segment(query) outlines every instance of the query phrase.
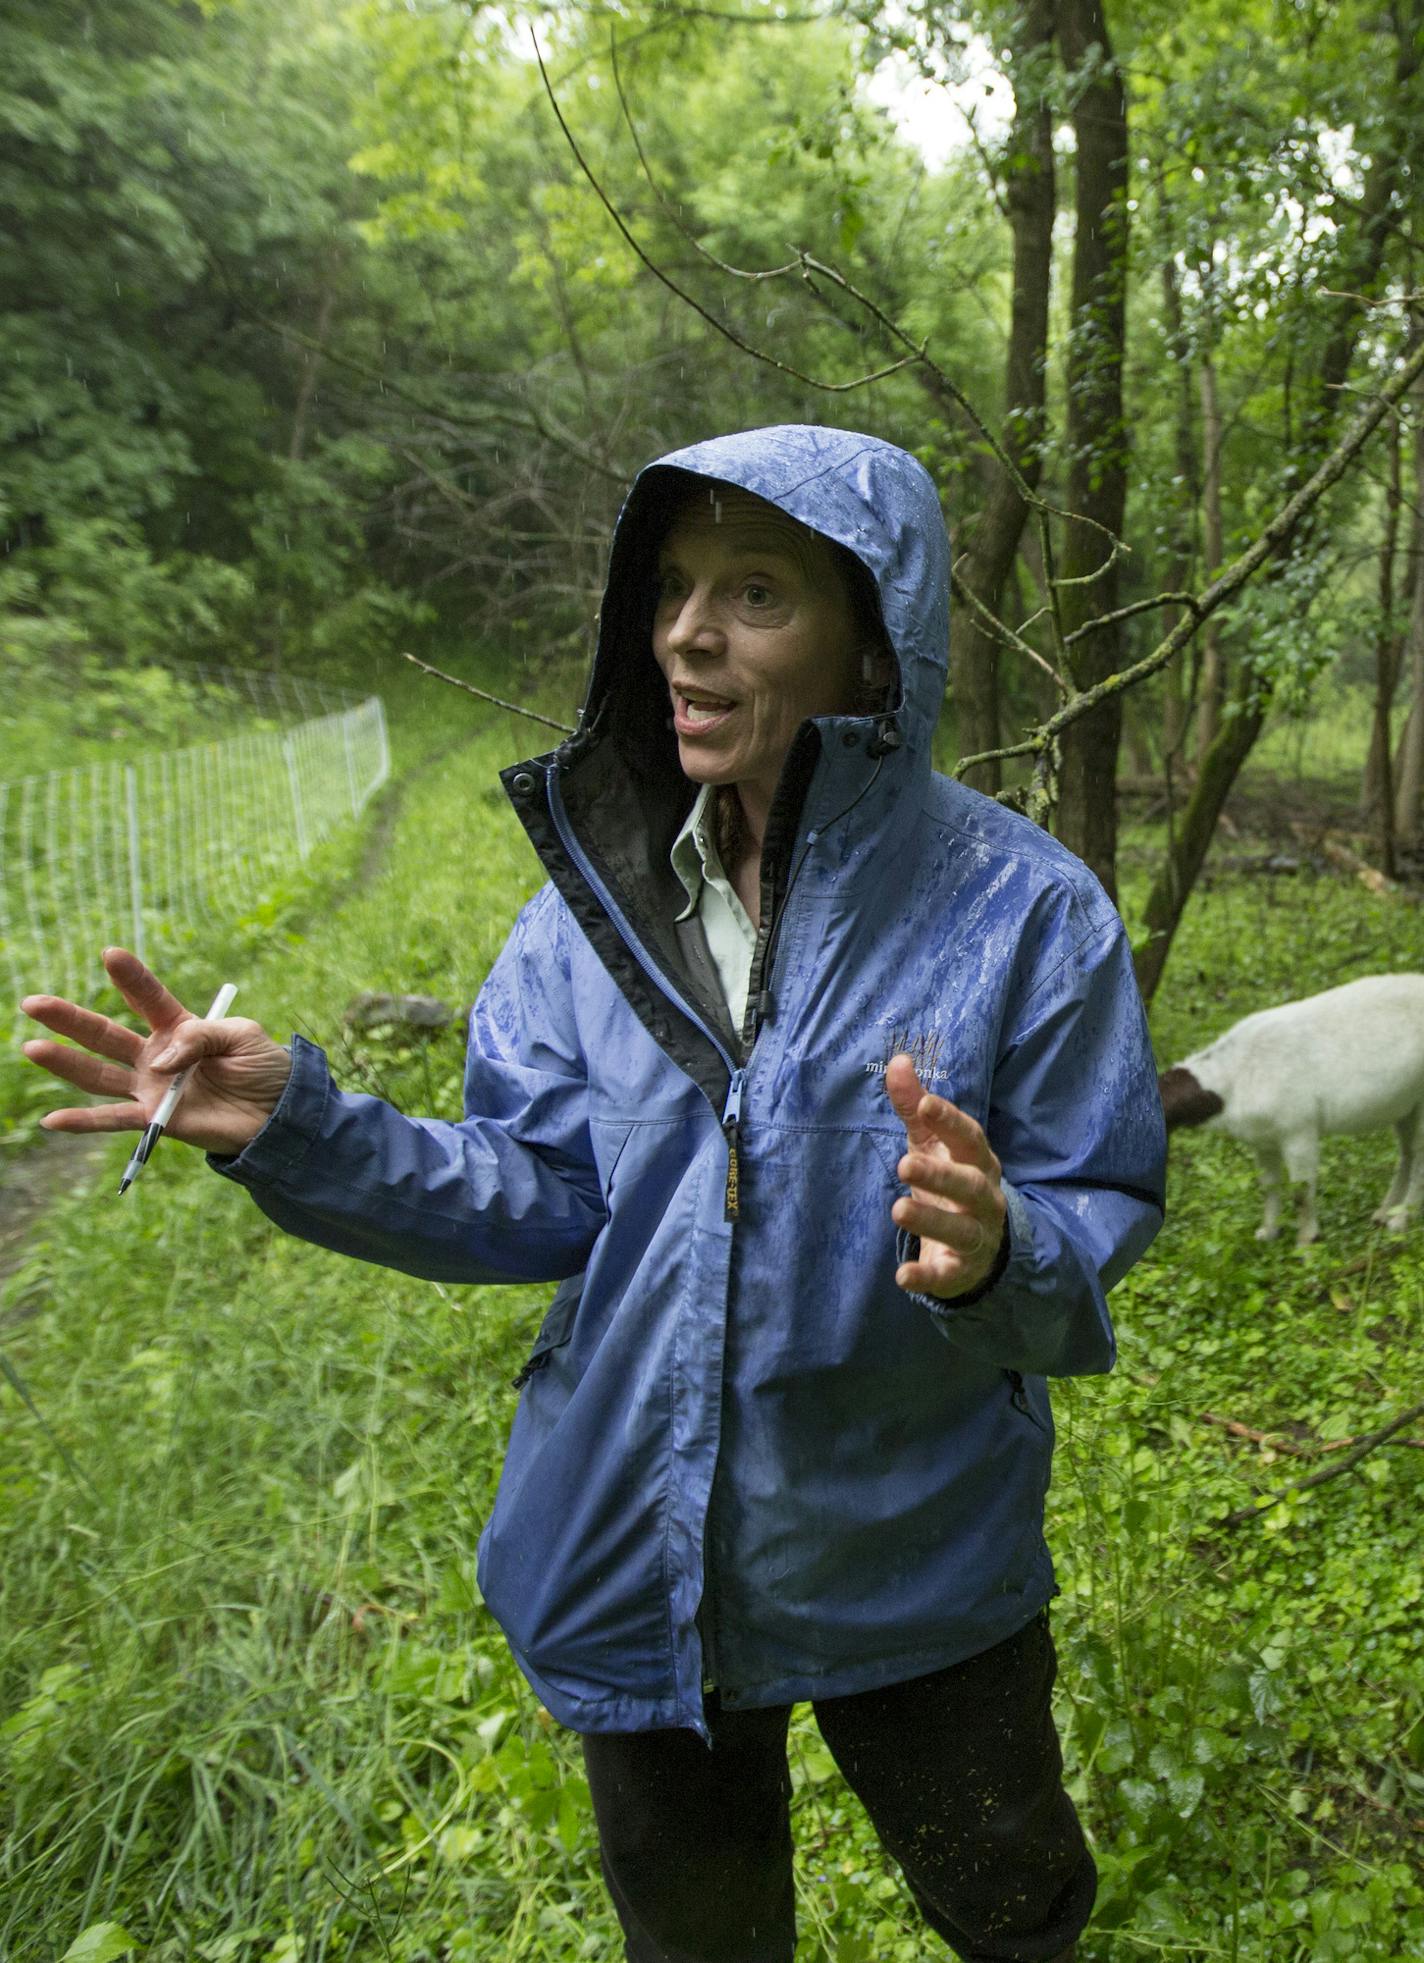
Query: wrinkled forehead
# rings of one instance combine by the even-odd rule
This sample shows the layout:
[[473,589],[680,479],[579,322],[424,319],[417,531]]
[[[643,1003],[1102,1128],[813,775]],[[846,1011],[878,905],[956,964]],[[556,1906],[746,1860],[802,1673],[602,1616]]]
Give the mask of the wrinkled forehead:
[[679,551],[714,541],[732,550],[772,554],[791,561],[808,577],[823,576],[834,555],[828,541],[769,502],[735,486],[705,480],[688,487],[672,506],[660,548],[660,560],[672,559]]

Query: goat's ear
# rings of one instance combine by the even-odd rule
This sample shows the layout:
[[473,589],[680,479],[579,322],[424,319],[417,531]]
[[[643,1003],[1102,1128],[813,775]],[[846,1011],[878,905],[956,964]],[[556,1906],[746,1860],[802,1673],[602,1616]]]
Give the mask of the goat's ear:
[[1181,1066],[1175,1066],[1159,1075],[1158,1082],[1167,1130],[1200,1124],[1224,1110],[1224,1101],[1219,1095],[1204,1088],[1192,1072]]

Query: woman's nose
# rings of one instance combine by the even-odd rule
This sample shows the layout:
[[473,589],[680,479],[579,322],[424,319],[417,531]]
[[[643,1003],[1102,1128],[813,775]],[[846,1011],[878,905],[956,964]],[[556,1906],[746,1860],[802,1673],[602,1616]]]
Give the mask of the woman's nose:
[[670,651],[680,654],[699,652],[716,653],[721,651],[723,636],[707,594],[695,589],[681,600],[674,614],[663,623],[663,635]]

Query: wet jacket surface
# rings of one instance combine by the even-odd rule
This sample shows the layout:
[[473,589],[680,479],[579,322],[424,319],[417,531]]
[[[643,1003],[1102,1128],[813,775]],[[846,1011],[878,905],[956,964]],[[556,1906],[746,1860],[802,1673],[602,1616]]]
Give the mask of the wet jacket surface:
[[[1120,919],[1084,866],[1029,821],[931,771],[930,736],[945,689],[949,550],[933,484],[908,455],[869,437],[799,425],[705,442],[643,472],[619,520],[590,691],[576,736],[503,778],[551,878],[520,916],[472,1014],[463,1123],[420,1120],[333,1087],[321,1051],[297,1038],[288,1090],[262,1134],[224,1169],[284,1228],[334,1249],[442,1281],[561,1281],[529,1361],[495,1507],[480,1542],[479,1583],[528,1679],[557,1719],[584,1732],[702,1725],[705,1680],[734,1708],[851,1693],[930,1671],[982,1650],[1023,1626],[1055,1589],[1041,1525],[1054,1436],[1045,1377],[1105,1371],[1114,1359],[1105,1295],[1160,1224],[1165,1142],[1154,1065]],[[670,495],[690,474],[740,485],[848,548],[872,571],[901,671],[897,701],[880,717],[825,717],[802,726],[784,769],[764,840],[762,916],[745,1026],[734,1032],[667,855],[696,790],[679,770],[666,688],[651,655],[652,572]],[[910,1052],[926,1084],[979,1118],[1004,1166],[1010,1235],[1008,1264],[990,1291],[959,1307],[899,1290],[893,1205],[904,1136],[883,1088],[888,1058]]]

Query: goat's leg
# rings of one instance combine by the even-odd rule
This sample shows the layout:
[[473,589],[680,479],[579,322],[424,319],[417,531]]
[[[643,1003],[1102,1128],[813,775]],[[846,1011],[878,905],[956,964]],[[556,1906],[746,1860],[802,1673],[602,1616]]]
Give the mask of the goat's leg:
[[1393,1231],[1402,1232],[1417,1213],[1424,1198],[1424,1103],[1396,1126],[1400,1144],[1400,1165],[1380,1213],[1375,1216]]
[[1394,1125],[1399,1148],[1399,1160],[1387,1193],[1372,1216],[1373,1223],[1381,1225],[1395,1225],[1392,1217],[1404,1201],[1412,1183],[1412,1173],[1416,1161],[1415,1142],[1416,1132],[1424,1106],[1410,1113]]
[[1297,1245],[1303,1247],[1315,1241],[1319,1231],[1316,1210],[1316,1192],[1318,1172],[1319,1140],[1314,1132],[1300,1132],[1282,1141],[1287,1175],[1291,1183],[1299,1187],[1297,1199]]
[[1264,1215],[1262,1223],[1255,1233],[1255,1239],[1269,1242],[1277,1237],[1279,1227],[1283,1166],[1279,1149],[1273,1145],[1256,1147],[1256,1154],[1264,1204]]

